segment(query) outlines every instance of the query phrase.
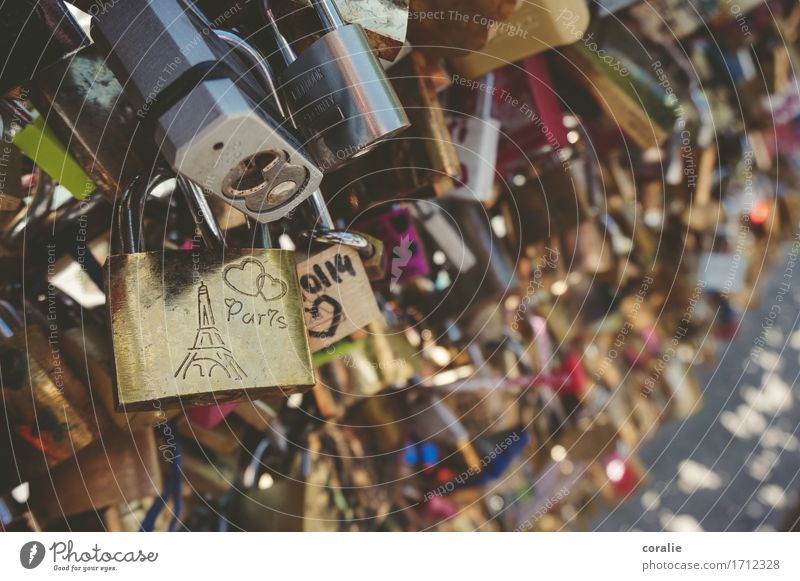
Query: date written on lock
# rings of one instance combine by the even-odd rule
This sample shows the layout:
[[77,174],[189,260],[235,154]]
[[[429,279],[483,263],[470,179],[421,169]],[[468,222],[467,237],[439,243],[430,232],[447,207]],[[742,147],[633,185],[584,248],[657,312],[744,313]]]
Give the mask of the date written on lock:
[[298,273],[311,351],[316,352],[346,337],[355,331],[366,326],[380,316],[380,311],[374,297],[368,277],[358,252],[350,247],[340,245],[331,247],[298,263]]
[[112,255],[109,262],[110,280],[109,294],[117,379],[117,406],[129,409],[148,409],[155,404],[169,409],[183,404],[198,405],[233,401],[253,397],[288,395],[311,388],[314,379],[293,252],[271,249],[228,249],[194,254],[180,251],[152,252]]

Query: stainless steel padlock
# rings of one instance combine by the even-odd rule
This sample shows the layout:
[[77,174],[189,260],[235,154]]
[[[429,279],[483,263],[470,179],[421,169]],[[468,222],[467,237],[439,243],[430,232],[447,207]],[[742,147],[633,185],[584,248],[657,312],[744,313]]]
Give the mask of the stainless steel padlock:
[[362,27],[357,24],[345,24],[332,0],[312,0],[312,5],[327,32],[310,46],[297,55],[280,32],[267,0],[263,1],[267,21],[274,31],[279,50],[287,66],[278,77],[294,125],[308,141],[306,145],[317,163],[325,173],[336,169],[380,143],[407,128],[410,124],[400,101],[373,53]]
[[260,222],[276,220],[287,214],[318,187],[322,174],[280,119],[258,104],[264,101],[262,91],[240,70],[227,45],[193,9],[177,0],[126,0],[96,13],[92,36],[110,52],[110,65],[120,80],[146,130],[152,130],[157,144],[173,169]]
[[[150,180],[137,178],[123,195],[118,207],[119,236],[107,263],[108,286],[107,290],[116,372],[116,401],[118,409],[141,410],[242,401],[252,397],[289,395],[312,387],[314,378],[293,251],[263,248],[212,248],[187,251],[146,251],[140,246],[142,209],[149,192],[172,176],[158,171]],[[191,206],[198,189],[188,192],[187,201]],[[214,218],[203,209],[206,222]]]

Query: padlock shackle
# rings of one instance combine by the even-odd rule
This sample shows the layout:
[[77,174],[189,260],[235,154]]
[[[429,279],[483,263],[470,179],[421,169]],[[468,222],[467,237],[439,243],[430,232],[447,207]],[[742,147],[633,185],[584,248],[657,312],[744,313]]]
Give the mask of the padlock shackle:
[[287,114],[280,100],[274,80],[274,75],[268,62],[258,49],[237,34],[226,30],[218,29],[213,29],[214,34],[233,48],[236,53],[247,59],[257,72],[269,94],[278,112],[283,118],[287,118]]
[[[148,175],[142,174],[135,177],[121,194],[118,200],[115,219],[117,228],[117,238],[112,237],[112,245],[111,254],[145,252],[142,233],[144,209],[146,201],[150,193],[159,185],[166,181],[175,177],[173,172],[165,168],[157,167]],[[177,188],[177,179],[175,183]]]
[[179,175],[177,179],[179,187],[183,191],[186,202],[192,216],[206,247],[210,249],[222,249],[226,247],[225,237],[218,225],[215,219],[207,198],[201,187],[184,176]]
[[328,32],[346,26],[333,0],[311,0],[311,3],[316,13],[320,19],[324,27]]
[[274,14],[271,9],[269,0],[262,0],[262,8],[268,25],[272,30],[278,50],[287,66],[292,63],[297,59],[297,54],[280,31],[276,20]]

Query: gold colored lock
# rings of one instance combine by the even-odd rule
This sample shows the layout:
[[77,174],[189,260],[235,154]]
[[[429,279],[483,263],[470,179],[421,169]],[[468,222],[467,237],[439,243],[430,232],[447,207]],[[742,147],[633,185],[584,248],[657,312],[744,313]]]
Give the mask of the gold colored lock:
[[100,409],[94,408],[87,388],[63,358],[52,329],[44,326],[43,318],[32,305],[26,303],[26,314],[29,324],[25,326],[15,309],[4,301],[0,301],[2,316],[0,326],[13,332],[9,337],[6,332],[0,347],[0,359],[3,369],[3,383],[0,394],[14,434],[29,447],[20,457],[25,461],[18,460],[22,473],[26,477],[41,473],[70,458],[78,451],[88,446],[110,427],[110,421]]
[[116,401],[118,409],[142,410],[237,401],[273,395],[288,395],[306,390],[315,384],[293,251],[259,248],[140,252],[138,218],[131,208],[142,209],[148,193],[171,176],[159,172],[149,180],[137,178],[122,196],[117,215],[123,253],[113,249],[107,264],[107,293],[116,368]]

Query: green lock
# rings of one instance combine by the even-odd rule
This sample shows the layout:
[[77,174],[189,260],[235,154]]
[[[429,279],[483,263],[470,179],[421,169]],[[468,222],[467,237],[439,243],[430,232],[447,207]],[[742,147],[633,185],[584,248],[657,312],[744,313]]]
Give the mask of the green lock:
[[12,142],[27,156],[31,159],[55,181],[70,191],[73,196],[78,199],[85,198],[95,191],[96,186],[58,138],[46,125],[42,117],[38,116],[15,135]]

